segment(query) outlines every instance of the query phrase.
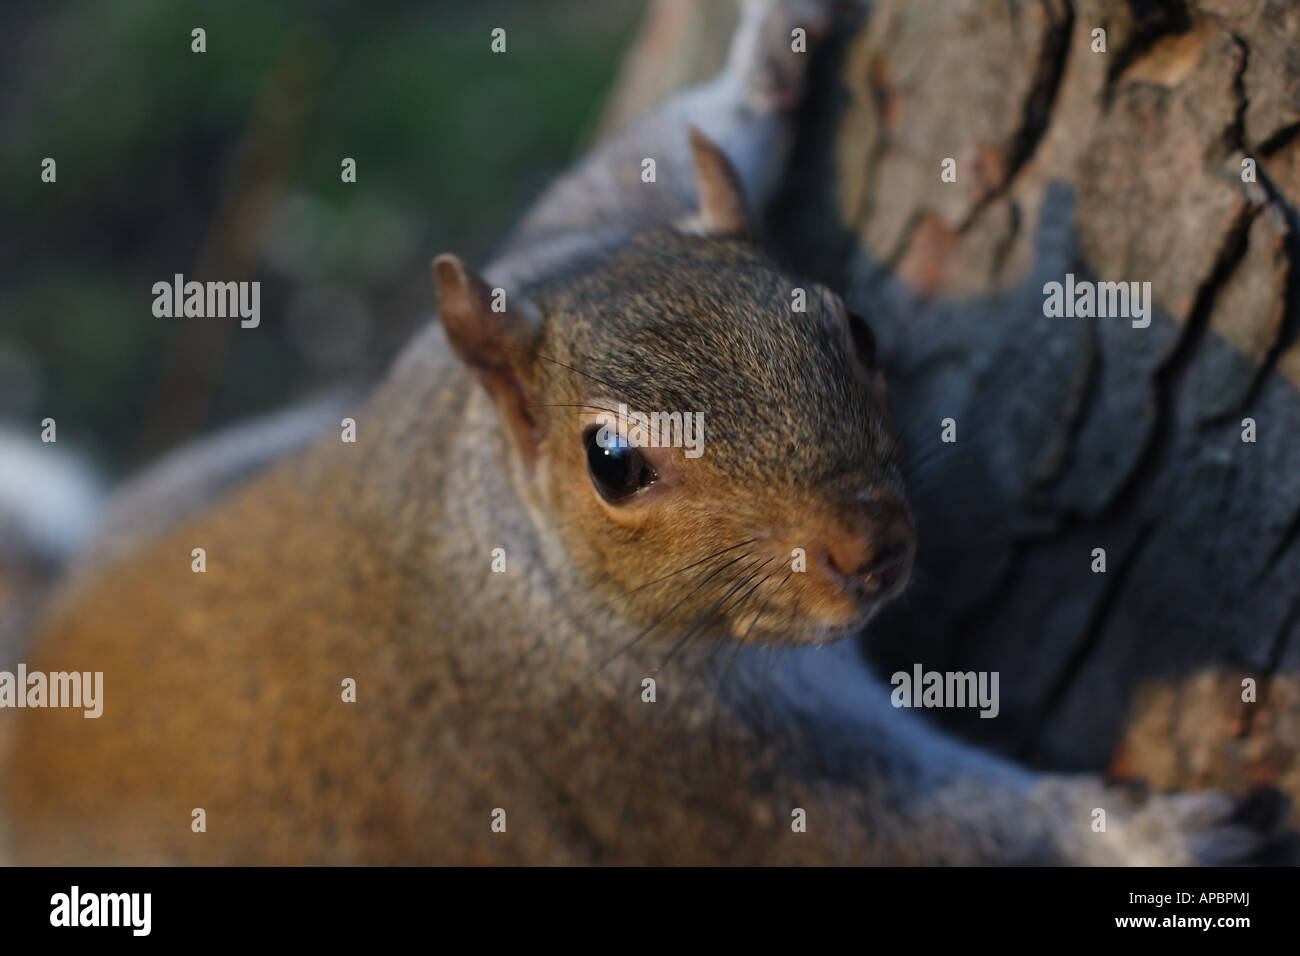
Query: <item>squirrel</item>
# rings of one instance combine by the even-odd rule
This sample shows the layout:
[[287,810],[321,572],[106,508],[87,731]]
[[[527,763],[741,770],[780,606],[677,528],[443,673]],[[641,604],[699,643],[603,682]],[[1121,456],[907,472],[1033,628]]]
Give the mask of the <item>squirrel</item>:
[[[45,615],[28,670],[103,672],[102,717],[61,709],[0,710],[7,747],[0,779],[0,810],[14,860],[45,864],[254,864],[1187,863],[1241,860],[1266,846],[1274,825],[1218,793],[1139,797],[1090,777],[1043,776],[949,739],[890,705],[847,637],[904,588],[917,544],[870,327],[830,289],[787,275],[763,250],[752,213],[771,193],[769,165],[787,139],[802,66],[788,48],[790,17],[808,17],[807,6],[757,1],[747,6],[722,78],[680,98],[591,154],[546,194],[482,278],[450,254],[433,261],[438,318],[412,340],[356,417],[355,443],[326,430],[196,512],[191,503],[123,547],[66,586]],[[705,452],[601,438],[601,427],[628,424],[628,409],[703,412]],[[640,158],[659,154],[660,183],[639,182]],[[194,570],[192,549],[205,549],[205,571]]]

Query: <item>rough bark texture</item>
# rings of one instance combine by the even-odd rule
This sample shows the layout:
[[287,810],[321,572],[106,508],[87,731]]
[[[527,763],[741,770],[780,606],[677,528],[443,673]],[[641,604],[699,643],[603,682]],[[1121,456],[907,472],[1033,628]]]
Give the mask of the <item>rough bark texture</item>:
[[[1002,712],[996,721],[953,710],[938,715],[958,732],[1041,767],[1106,768],[1165,787],[1220,786],[1238,793],[1267,780],[1300,799],[1300,155],[1300,5],[1288,0],[947,0],[943,3],[879,0],[822,48],[785,190],[767,220],[772,241],[795,266],[838,287],[875,328],[912,464],[922,547],[915,585],[867,642],[883,673],[912,668],[1000,671]],[[686,17],[682,0],[660,0],[650,15],[643,45],[611,110],[610,124],[664,96],[663,86],[635,81],[659,61],[678,85],[699,79],[713,64],[697,42],[666,37],[720,33],[735,16],[730,4],[714,3]],[[1082,280],[1150,282],[1155,309],[1148,329],[1121,318],[1046,318],[1043,286],[1069,272]],[[957,443],[940,442],[940,421],[955,419]],[[941,161],[956,159],[957,183],[940,182]],[[1093,548],[1106,549],[1106,573],[1092,572]],[[1242,702],[1244,678],[1258,683],[1258,701]],[[1254,419],[1257,441],[1242,441],[1244,418]],[[1246,158],[1256,161],[1256,183],[1242,182]],[[1105,29],[1106,52],[1091,49],[1097,28]]]

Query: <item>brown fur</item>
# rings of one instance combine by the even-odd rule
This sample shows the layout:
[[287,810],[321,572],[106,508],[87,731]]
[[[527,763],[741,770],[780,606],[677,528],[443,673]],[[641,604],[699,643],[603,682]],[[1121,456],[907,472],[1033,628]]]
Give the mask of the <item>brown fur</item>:
[[[753,113],[749,87],[730,85],[672,106],[561,182],[529,222],[545,238],[549,223],[572,223],[582,234],[565,255],[517,242],[493,279],[509,291],[507,312],[490,312],[485,285],[451,257],[435,267],[443,322],[418,335],[357,419],[356,445],[329,434],[232,496],[70,587],[46,621],[29,668],[104,672],[104,716],[94,721],[73,710],[0,711],[0,729],[12,738],[0,790],[16,856],[27,863],[703,863],[1193,861],[1209,846],[1253,847],[1216,796],[1135,806],[1092,781],[1046,780],[940,739],[873,697],[870,678],[845,646],[813,647],[857,629],[902,583],[871,584],[871,564],[883,542],[910,548],[912,537],[878,372],[860,359],[844,308],[831,293],[807,283],[807,312],[790,310],[795,281],[737,235],[684,235],[672,229],[691,209],[647,198],[658,224],[628,240],[603,215],[632,200],[612,192],[582,209],[565,198],[586,196],[582,180],[620,181],[599,165],[649,153],[636,136],[668,130],[684,145],[686,122],[725,129],[757,168],[778,117]],[[588,474],[582,435],[594,416],[620,400],[633,408],[705,412],[706,454],[688,461],[679,449],[645,449],[660,480],[617,506],[598,495]],[[717,170],[719,151],[707,144],[695,227],[735,226],[744,176]],[[741,645],[761,642],[804,645],[766,658]],[[1110,810],[1108,833],[1091,833],[1091,807]],[[807,550],[807,573],[789,571],[794,547]],[[191,571],[192,548],[207,549],[207,573]],[[507,573],[490,572],[495,547],[506,549]],[[343,679],[356,679],[357,702],[340,699]],[[208,831],[191,831],[191,810],[202,807]],[[506,810],[507,832],[492,832],[493,809]],[[658,700],[641,699],[646,677],[658,681]],[[807,813],[806,833],[790,826],[797,810]],[[764,56],[732,57],[752,71]]]
[[[641,703],[639,686],[683,630],[732,584],[741,564],[698,591],[659,632],[592,677],[602,658],[664,612],[664,587],[640,587],[761,530],[770,538],[744,555],[786,560],[791,541],[812,544],[800,516],[835,513],[833,494],[808,495],[806,508],[790,509],[795,469],[833,469],[834,455],[811,430],[821,416],[787,417],[789,457],[773,453],[773,428],[736,389],[759,368],[792,376],[811,342],[841,347],[821,314],[800,325],[766,300],[773,335],[760,331],[762,319],[738,301],[729,315],[753,324],[756,352],[714,315],[708,273],[720,290],[738,269],[755,279],[755,305],[771,295],[756,254],[714,240],[660,235],[616,255],[584,281],[554,285],[538,297],[550,306],[539,352],[622,379],[608,352],[615,340],[564,311],[601,294],[610,312],[632,321],[690,322],[723,371],[685,406],[720,412],[698,472],[682,464],[687,500],[613,520],[587,480],[575,409],[536,408],[545,450],[540,472],[524,473],[491,403],[430,330],[411,350],[359,421],[356,446],[329,435],[304,459],[290,461],[196,523],[172,531],[137,558],[84,588],[50,624],[31,667],[105,672],[105,716],[91,721],[72,711],[20,711],[10,808],[20,821],[18,845],[48,859],[384,862],[609,859],[798,858],[809,855],[767,799],[756,805],[742,784],[762,749],[705,694],[674,703],[669,736],[657,714],[668,707]],[[552,363],[522,356],[543,405],[585,401],[593,383]],[[625,367],[646,369],[673,340],[651,327],[624,352]],[[838,615],[842,597],[786,590],[805,605],[786,619],[790,637],[819,623],[809,612],[820,600]],[[697,678],[704,663],[694,649],[660,677],[671,687]],[[838,446],[870,451],[875,417],[863,416],[860,429],[838,428]],[[754,816],[779,843],[745,851]],[[487,815],[504,806],[515,838],[495,838]],[[192,834],[188,824],[194,806],[207,810],[209,833]],[[875,460],[862,456],[860,470],[838,468],[865,488]],[[663,286],[675,243],[681,296]],[[508,574],[489,573],[494,546],[507,548]],[[682,727],[711,726],[697,746],[683,747]],[[340,701],[342,678],[357,678],[359,703]],[[190,571],[192,547],[207,549],[207,573]],[[755,494],[733,482],[741,468],[754,476]],[[641,393],[670,398],[669,388],[640,381]],[[521,496],[545,517],[530,520]]]
[[[864,731],[842,741],[833,720],[818,740],[800,720],[758,720],[745,703],[782,706],[781,694],[731,693],[713,643],[693,641],[664,666],[685,627],[733,584],[739,564],[698,591],[675,617],[616,655],[668,605],[659,578],[732,541],[758,536],[747,561],[780,556],[846,509],[843,488],[884,483],[879,413],[855,423],[829,397],[872,412],[866,375],[854,386],[826,313],[795,323],[766,299],[777,279],[731,241],[657,236],[615,254],[581,280],[535,291],[546,320],[538,348],[621,377],[596,328],[565,317],[576,302],[628,285],[606,308],[623,320],[629,359],[643,362],[672,340],[632,330],[701,303],[690,320],[712,357],[697,397],[720,400],[718,438],[678,490],[637,516],[615,520],[581,471],[577,410],[559,407],[608,388],[532,355],[520,357],[536,392],[541,454],[529,470],[487,391],[451,358],[438,326],[418,338],[359,419],[357,445],[329,436],[223,504],[69,595],[48,624],[31,667],[104,671],[104,717],[91,721],[70,710],[4,711],[16,736],[3,781],[18,859],[28,862],[403,863],[642,863],[1038,861],[1078,859],[1188,860],[1175,813],[1139,813],[1126,828],[1115,798],[1089,785],[1045,790],[1030,779],[944,759],[944,776],[925,784],[914,755]],[[846,610],[825,582],[775,594],[781,617],[757,633],[811,641],[826,636]],[[733,389],[751,377],[794,372],[799,354],[836,374],[813,393],[802,378],[779,392],[825,403],[772,414]],[[724,314],[750,323],[753,344],[728,332],[695,268],[756,297]],[[1103,799],[1115,814],[1111,835],[1088,835],[1087,806]],[[746,625],[755,604],[735,601],[710,638]],[[664,373],[636,383],[662,396],[683,384]],[[640,682],[651,673],[660,681],[660,701],[643,703]],[[207,573],[190,571],[190,548],[207,549]],[[489,572],[489,553],[506,548],[508,573]],[[664,250],[690,251],[669,279]],[[206,809],[207,833],[190,832],[192,808]],[[341,701],[343,678],[356,678],[358,702]],[[808,833],[790,829],[793,808],[807,811]],[[507,833],[491,832],[491,812],[506,809]]]

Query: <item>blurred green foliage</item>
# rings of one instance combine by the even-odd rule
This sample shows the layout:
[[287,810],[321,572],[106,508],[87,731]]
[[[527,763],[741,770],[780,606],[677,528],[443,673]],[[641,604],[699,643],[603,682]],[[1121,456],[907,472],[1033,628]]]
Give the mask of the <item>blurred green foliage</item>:
[[[641,10],[636,0],[515,0],[511,2],[310,2],[133,0],[10,7],[0,50],[0,176],[0,419],[34,429],[47,414],[58,419],[60,439],[90,446],[111,469],[125,468],[213,425],[277,405],[332,382],[373,377],[432,309],[426,263],[448,249],[482,264],[530,199],[583,146]],[[178,272],[195,279],[262,279],[262,327],[219,329],[153,317],[151,285]],[[357,159],[357,184],[340,182],[341,158]],[[41,160],[57,159],[57,183],[40,182]],[[507,53],[490,52],[490,31],[507,30]],[[191,53],[191,29],[205,28],[207,53]],[[199,274],[205,264],[238,273]]]

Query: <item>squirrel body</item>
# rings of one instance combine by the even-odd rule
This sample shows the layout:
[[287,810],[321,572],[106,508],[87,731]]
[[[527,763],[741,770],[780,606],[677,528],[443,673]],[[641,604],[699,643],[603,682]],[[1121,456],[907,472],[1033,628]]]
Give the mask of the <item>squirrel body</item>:
[[[356,419],[355,445],[329,431],[200,513],[182,518],[74,580],[49,611],[29,667],[104,672],[103,717],[90,721],[74,710],[0,712],[9,742],[0,803],[15,858],[24,863],[995,863],[1192,862],[1246,842],[1226,798],[1210,794],[1135,803],[1090,778],[1046,778],[951,741],[892,707],[847,640],[904,584],[915,544],[869,331],[830,291],[786,276],[763,253],[744,214],[778,135],[788,135],[790,61],[753,49],[789,34],[784,4],[751,4],[726,76],[711,93],[677,101],[595,155],[549,193],[484,281],[446,255],[434,262],[440,316],[411,342]],[[594,449],[590,429],[621,402],[644,409],[703,410],[708,451],[691,462],[677,448]],[[618,184],[626,161],[654,150],[679,149],[659,187],[581,188],[594,177]],[[1092,832],[1093,808],[1109,808],[1109,831]],[[492,309],[492,287],[506,290],[506,311]],[[724,149],[690,126],[723,131]],[[790,308],[794,288],[806,292],[806,312]],[[202,547],[207,570],[192,570],[191,551]],[[796,548],[807,553],[807,572],[792,569]]]

